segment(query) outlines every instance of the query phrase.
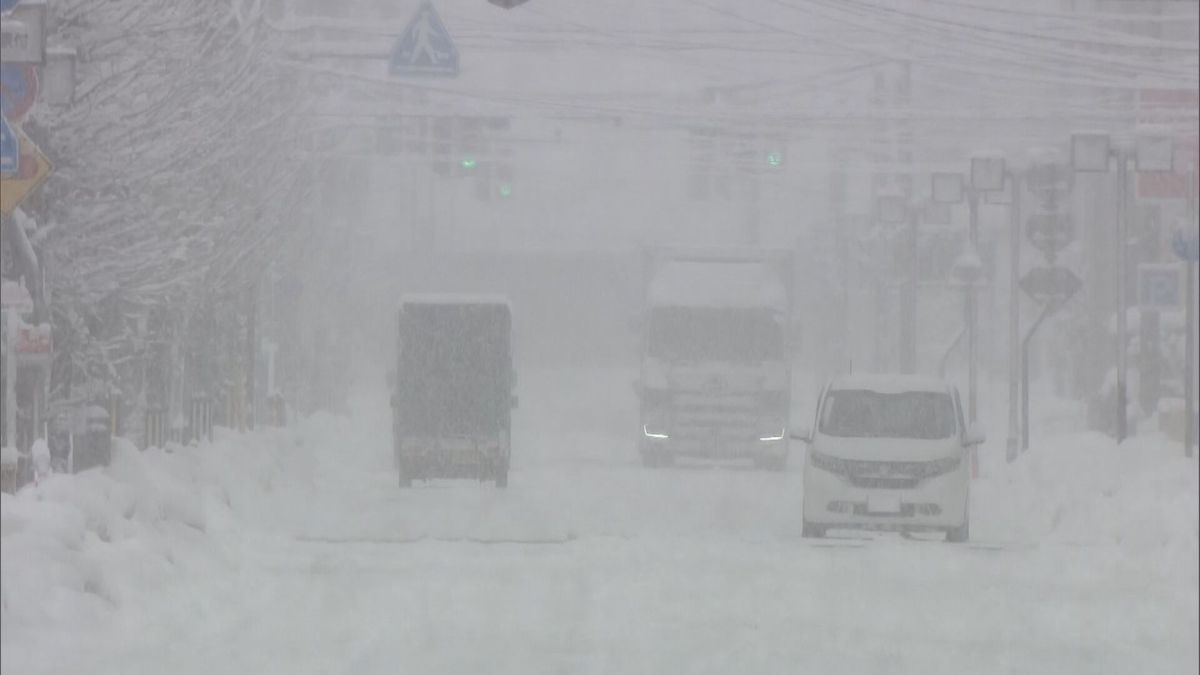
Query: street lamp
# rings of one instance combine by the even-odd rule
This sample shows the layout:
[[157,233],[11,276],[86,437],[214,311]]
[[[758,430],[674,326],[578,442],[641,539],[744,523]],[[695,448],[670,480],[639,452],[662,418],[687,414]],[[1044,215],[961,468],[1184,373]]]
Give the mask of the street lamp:
[[937,172],[931,175],[931,184],[932,198],[935,203],[946,204],[957,204],[962,202],[965,189],[964,188],[963,176],[959,173],[945,172]]
[[1072,134],[1071,141],[1072,166],[1076,172],[1108,172],[1110,159],[1115,159],[1117,164],[1117,271],[1117,379],[1116,388],[1117,440],[1122,443],[1127,436],[1128,415],[1127,400],[1127,306],[1126,288],[1128,209],[1128,165],[1131,158],[1135,163],[1135,172],[1170,171],[1173,166],[1173,144],[1169,134],[1158,128],[1142,127],[1138,131],[1132,144],[1125,142],[1114,143],[1112,137],[1105,132],[1083,131]]
[[[969,242],[965,255],[967,259],[978,260],[979,230],[978,208],[981,194],[1003,190],[1008,172],[1004,156],[994,153],[977,153],[970,158],[969,184],[964,185],[965,181],[963,174],[951,172],[935,172],[931,178],[931,188],[934,201],[947,204],[961,203],[965,193],[969,208]],[[964,284],[964,310],[968,341],[968,399],[969,421],[974,422],[977,417],[978,384],[977,379],[977,325],[976,278]]]
[[995,192],[1004,190],[1006,174],[1006,162],[1003,156],[991,154],[981,154],[972,157],[970,179],[972,189],[984,192]]
[[64,46],[54,46],[46,49],[46,60],[41,73],[42,99],[49,105],[70,105],[74,100],[76,79],[75,75],[77,54],[75,48]]

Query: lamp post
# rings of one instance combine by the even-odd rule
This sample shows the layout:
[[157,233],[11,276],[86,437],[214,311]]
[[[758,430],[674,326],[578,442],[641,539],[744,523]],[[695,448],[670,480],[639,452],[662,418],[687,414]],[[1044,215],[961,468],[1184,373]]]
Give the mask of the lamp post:
[[[1004,156],[991,153],[979,153],[971,157],[969,182],[959,173],[935,173],[932,178],[932,190],[935,201],[943,203],[960,203],[965,193],[969,209],[968,248],[964,256],[973,262],[978,261],[979,229],[978,213],[980,198],[983,193],[1003,190],[1007,171]],[[978,413],[978,312],[975,282],[964,285],[964,310],[968,343],[968,414],[970,423],[976,421]]]
[[1118,443],[1123,442],[1128,436],[1127,375],[1127,295],[1126,291],[1129,187],[1128,170],[1129,159],[1134,159],[1136,172],[1169,171],[1173,168],[1173,142],[1170,136],[1157,129],[1141,128],[1132,144],[1126,139],[1114,139],[1105,132],[1075,132],[1071,138],[1071,163],[1075,172],[1108,173],[1110,158],[1116,161],[1118,189],[1116,260],[1117,291],[1116,330],[1117,334],[1116,423]]
[[876,196],[876,219],[882,224],[892,226],[908,225],[907,232],[908,265],[903,292],[900,334],[900,369],[902,373],[911,374],[916,373],[917,291],[918,253],[918,210],[909,203],[904,193],[899,190],[887,190]]

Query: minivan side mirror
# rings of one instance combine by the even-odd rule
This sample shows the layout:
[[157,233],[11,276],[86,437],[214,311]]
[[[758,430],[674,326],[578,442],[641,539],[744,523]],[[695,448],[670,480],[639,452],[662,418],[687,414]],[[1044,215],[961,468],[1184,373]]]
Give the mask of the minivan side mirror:
[[983,444],[986,440],[986,435],[981,423],[975,422],[968,427],[963,436],[962,444],[968,447]]
[[812,433],[811,429],[801,426],[791,428],[789,435],[792,440],[802,441],[808,443],[812,443]]

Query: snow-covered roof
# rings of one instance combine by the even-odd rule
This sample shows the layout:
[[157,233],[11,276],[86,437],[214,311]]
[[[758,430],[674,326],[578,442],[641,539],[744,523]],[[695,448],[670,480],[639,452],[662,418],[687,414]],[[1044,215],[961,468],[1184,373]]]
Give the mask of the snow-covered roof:
[[877,374],[861,373],[841,376],[834,378],[830,384],[831,390],[863,390],[889,394],[912,392],[949,392],[952,386],[944,380],[931,376],[895,374]]
[[775,267],[766,262],[712,262],[685,260],[662,263],[648,289],[647,300],[650,306],[770,308],[784,312],[787,308],[787,294]]
[[511,309],[511,304],[507,297],[497,294],[473,293],[415,293],[402,296],[400,302],[401,307],[408,305],[499,305]]

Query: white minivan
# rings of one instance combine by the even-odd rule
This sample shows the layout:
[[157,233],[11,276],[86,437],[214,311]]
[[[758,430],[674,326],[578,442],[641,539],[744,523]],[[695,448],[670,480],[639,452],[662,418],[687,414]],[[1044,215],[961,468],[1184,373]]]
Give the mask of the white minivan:
[[791,437],[808,443],[803,476],[803,537],[822,537],[828,529],[855,529],[945,532],[947,541],[962,542],[969,538],[969,451],[984,440],[981,429],[965,427],[958,389],[941,379],[906,375],[847,375],[830,381],[821,392],[812,429],[794,428]]

